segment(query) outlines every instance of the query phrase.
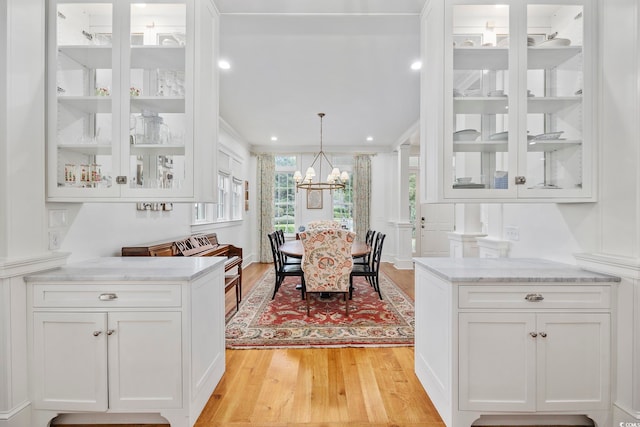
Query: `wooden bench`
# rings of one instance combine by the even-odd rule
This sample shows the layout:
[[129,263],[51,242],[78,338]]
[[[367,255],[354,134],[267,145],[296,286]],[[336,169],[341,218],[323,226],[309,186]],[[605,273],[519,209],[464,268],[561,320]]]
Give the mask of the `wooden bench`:
[[227,258],[224,265],[225,273],[225,293],[232,288],[235,288],[236,296],[236,308],[238,309],[241,301],[242,291],[242,248],[229,244],[219,244],[216,233],[211,233],[204,235],[196,235],[169,241],[158,242],[142,245],[122,247],[121,252],[121,256],[221,256]]

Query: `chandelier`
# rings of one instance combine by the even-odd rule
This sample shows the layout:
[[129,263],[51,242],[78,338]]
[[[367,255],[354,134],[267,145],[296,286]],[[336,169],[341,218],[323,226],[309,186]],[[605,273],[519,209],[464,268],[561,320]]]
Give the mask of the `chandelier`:
[[[333,166],[323,151],[322,126],[322,120],[326,113],[318,113],[320,120],[320,150],[314,158],[311,164],[307,169],[304,178],[300,171],[296,171],[293,177],[296,184],[296,192],[298,189],[315,190],[325,190],[344,189],[347,181],[349,180],[349,176],[346,171],[340,172],[340,170]],[[322,165],[323,159],[328,164],[328,168],[331,172],[327,177],[326,181],[321,181],[313,182],[316,175],[314,167],[318,161],[318,176],[322,176]]]

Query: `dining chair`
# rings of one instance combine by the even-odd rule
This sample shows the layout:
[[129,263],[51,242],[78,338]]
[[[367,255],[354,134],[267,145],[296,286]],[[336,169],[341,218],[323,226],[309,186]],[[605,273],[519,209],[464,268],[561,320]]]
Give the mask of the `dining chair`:
[[383,243],[386,236],[387,235],[379,232],[376,237],[370,263],[368,264],[360,264],[354,265],[350,275],[350,297],[352,296],[353,290],[353,277],[358,276],[365,277],[369,283],[373,286],[374,290],[378,293],[380,299],[382,299],[379,283],[379,272],[382,254]]
[[343,229],[342,228],[341,224],[333,220],[318,220],[314,221],[310,221],[307,225],[307,229],[311,230],[321,228]]
[[353,264],[351,248],[355,238],[355,233],[346,230],[329,228],[322,228],[300,232],[300,237],[304,250],[302,261],[302,270],[304,271],[307,312],[308,317],[310,313],[309,293],[342,293],[345,300],[346,317],[349,315],[349,295],[350,283],[349,279]]
[[[301,263],[301,259],[299,258],[288,256],[280,252],[280,254],[285,265],[291,265],[295,264],[300,265]],[[285,238],[284,231],[281,229],[275,231],[276,235],[278,239],[278,247],[285,243]]]
[[371,253],[373,250],[373,245],[376,233],[376,231],[370,229],[366,231],[365,242],[372,250],[364,255],[358,257],[354,257],[354,264],[370,265]]
[[285,278],[299,276],[301,279],[301,295],[302,299],[305,299],[305,283],[304,274],[300,263],[296,264],[285,264],[283,256],[279,249],[278,237],[275,232],[268,234],[272,252],[275,274],[275,280],[274,291],[272,297],[273,300]]

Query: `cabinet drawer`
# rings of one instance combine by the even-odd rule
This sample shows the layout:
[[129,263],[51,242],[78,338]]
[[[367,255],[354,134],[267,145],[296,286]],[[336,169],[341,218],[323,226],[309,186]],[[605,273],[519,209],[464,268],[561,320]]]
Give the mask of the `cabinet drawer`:
[[610,287],[606,286],[583,286],[551,285],[524,286],[515,285],[511,286],[459,286],[459,308],[574,308],[607,309],[611,306]]
[[181,285],[126,285],[122,284],[116,285],[83,285],[75,284],[71,285],[59,284],[34,284],[33,289],[33,307],[104,307],[108,308],[119,307],[176,307],[181,305]]

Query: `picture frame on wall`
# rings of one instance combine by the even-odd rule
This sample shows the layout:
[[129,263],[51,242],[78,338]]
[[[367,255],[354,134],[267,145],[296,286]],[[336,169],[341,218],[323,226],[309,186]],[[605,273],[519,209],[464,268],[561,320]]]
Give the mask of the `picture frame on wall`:
[[322,190],[307,190],[307,209],[323,209],[323,199]]

